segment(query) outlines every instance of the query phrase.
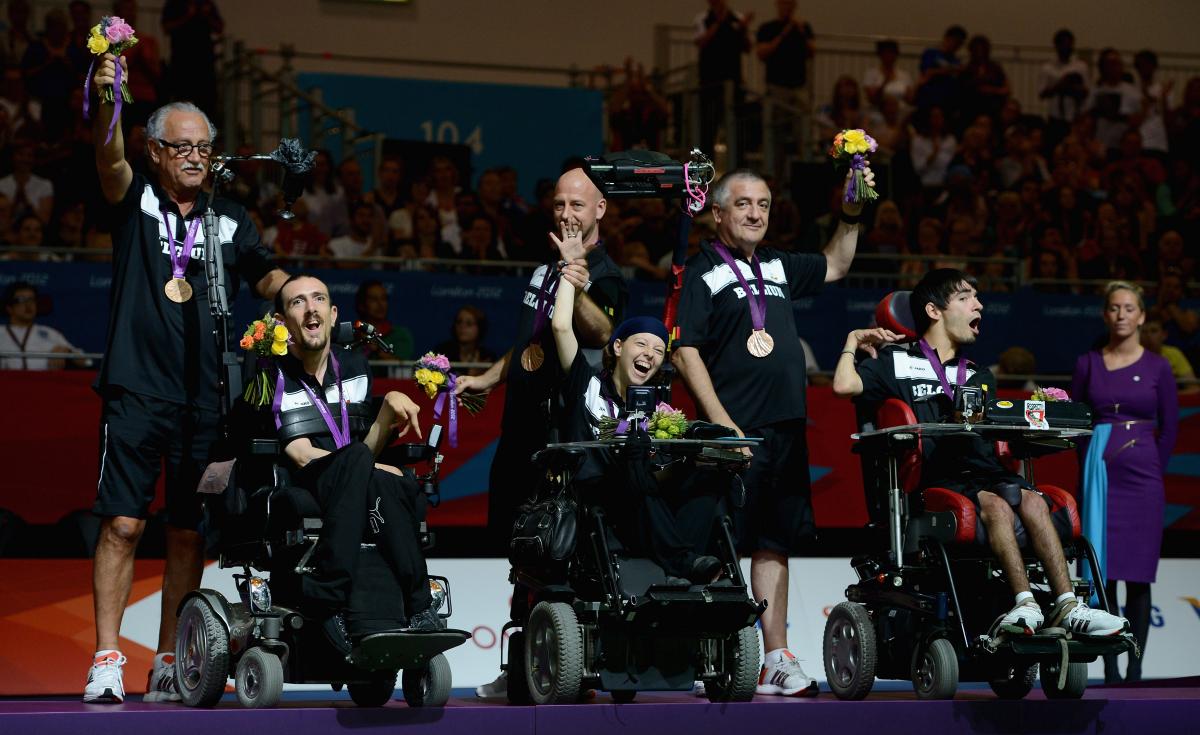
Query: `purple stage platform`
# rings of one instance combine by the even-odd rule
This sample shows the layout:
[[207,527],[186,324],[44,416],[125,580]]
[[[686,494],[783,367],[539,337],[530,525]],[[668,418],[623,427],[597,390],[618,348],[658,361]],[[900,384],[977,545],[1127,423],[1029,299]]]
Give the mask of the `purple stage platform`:
[[315,735],[343,730],[360,734],[389,731],[410,734],[476,735],[568,733],[574,735],[625,733],[749,734],[788,733],[899,735],[905,733],[936,735],[964,732],[999,733],[1135,733],[1140,734],[1193,732],[1200,719],[1200,687],[1171,685],[1090,689],[1081,701],[1047,701],[1038,690],[1022,701],[999,701],[988,691],[966,691],[951,701],[921,702],[910,693],[879,692],[860,702],[841,702],[826,692],[816,699],[758,698],[750,703],[716,705],[684,695],[644,694],[633,704],[615,705],[604,695],[591,702],[572,706],[513,707],[471,699],[454,699],[443,709],[410,709],[399,701],[379,709],[361,709],[346,701],[329,702],[318,699],[286,702],[270,710],[245,710],[228,701],[211,710],[195,710],[176,705],[154,705],[130,702],[120,706],[97,706],[68,701],[0,700],[0,734],[129,735],[136,733],[221,735],[232,733]]

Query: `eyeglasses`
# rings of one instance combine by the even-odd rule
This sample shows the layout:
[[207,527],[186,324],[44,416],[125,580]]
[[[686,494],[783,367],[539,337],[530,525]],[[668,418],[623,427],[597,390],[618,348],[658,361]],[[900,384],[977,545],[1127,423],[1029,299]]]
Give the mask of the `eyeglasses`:
[[156,139],[161,146],[172,149],[175,153],[175,157],[184,158],[190,155],[194,148],[202,158],[206,158],[210,157],[213,151],[213,144],[206,142],[195,144],[188,142],[175,143],[167,141],[163,139]]

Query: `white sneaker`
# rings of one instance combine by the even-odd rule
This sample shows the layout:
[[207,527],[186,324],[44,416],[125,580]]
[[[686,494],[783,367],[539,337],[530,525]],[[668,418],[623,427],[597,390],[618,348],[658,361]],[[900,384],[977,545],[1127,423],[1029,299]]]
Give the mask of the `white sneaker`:
[[1103,610],[1091,608],[1080,600],[1069,600],[1057,606],[1051,619],[1075,634],[1094,636],[1105,636],[1116,635],[1128,629],[1129,623],[1126,619]]
[[127,662],[127,658],[118,651],[110,650],[97,653],[89,673],[83,699],[84,703],[112,703],[119,704],[123,702],[125,696],[122,667]]
[[181,701],[181,695],[177,685],[174,655],[169,653],[156,654],[153,668],[148,675],[147,691],[143,698],[143,702],[151,703],[164,702],[176,702]]
[[501,698],[507,696],[507,672],[501,672],[496,679],[489,683],[478,686],[475,691],[477,698]]
[[707,696],[706,691],[706,686],[704,682],[698,680],[694,682],[692,690],[692,695],[699,698],[704,698]]
[[1010,629],[1020,629],[1026,635],[1032,635],[1044,625],[1044,615],[1039,605],[1031,599],[1018,605],[1013,608],[999,620],[998,626],[1008,627]]
[[791,696],[817,696],[819,690],[816,680],[805,673],[800,664],[791,652],[785,649],[777,663],[764,665],[761,670],[758,684],[756,690],[756,694]]

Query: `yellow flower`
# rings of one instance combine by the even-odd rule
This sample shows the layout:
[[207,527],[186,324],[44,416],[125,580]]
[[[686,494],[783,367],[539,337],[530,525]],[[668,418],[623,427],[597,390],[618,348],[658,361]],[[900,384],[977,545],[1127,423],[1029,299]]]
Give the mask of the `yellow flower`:
[[433,382],[428,382],[423,384],[426,393],[428,398],[432,399],[436,397],[438,390],[437,386]]
[[110,47],[110,43],[105,37],[94,32],[89,38],[87,42],[88,49],[95,55],[101,55],[107,52]]
[[274,327],[272,334],[275,341],[281,341],[286,342],[289,337],[289,333],[286,327],[282,325],[278,325]]
[[288,346],[286,341],[276,341],[272,343],[271,351],[274,355],[281,356],[287,353]]
[[867,142],[865,134],[862,130],[848,130],[844,132],[844,140],[846,152],[852,154],[865,153],[869,152],[869,145]]
[[440,385],[446,383],[446,377],[443,373],[434,371],[431,377],[431,382],[436,385]]
[[422,368],[415,371],[415,379],[417,380],[418,384],[423,386],[429,382],[429,378],[430,370]]

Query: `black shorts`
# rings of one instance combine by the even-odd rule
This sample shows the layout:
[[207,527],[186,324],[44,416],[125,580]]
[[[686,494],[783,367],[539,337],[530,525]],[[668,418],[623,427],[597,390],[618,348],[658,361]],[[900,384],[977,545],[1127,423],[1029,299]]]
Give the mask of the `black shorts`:
[[1020,476],[1009,472],[991,474],[976,473],[966,477],[923,483],[923,486],[934,487],[942,487],[964,496],[978,508],[980,507],[979,494],[985,491],[994,493],[1015,508],[1021,504],[1021,490],[1028,490],[1044,497],[1042,493]]
[[[740,476],[746,497],[741,508],[735,506],[731,509],[738,549],[741,554],[750,554],[756,551],[770,551],[786,555],[799,553],[813,540],[815,529],[811,500],[811,491],[805,419],[795,419],[747,431],[747,436],[763,438],[763,443],[752,448],[753,456],[750,467]],[[735,480],[735,496],[738,487]]]
[[197,529],[203,515],[196,489],[209,457],[210,448],[219,436],[217,412],[187,406],[122,390],[104,394],[101,416],[100,473],[93,513],[103,517],[121,516],[145,519],[154,499],[158,477],[165,467],[166,521],[170,526],[190,530]]

